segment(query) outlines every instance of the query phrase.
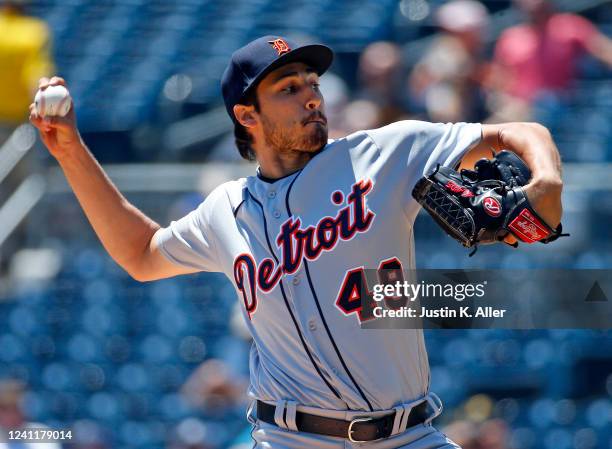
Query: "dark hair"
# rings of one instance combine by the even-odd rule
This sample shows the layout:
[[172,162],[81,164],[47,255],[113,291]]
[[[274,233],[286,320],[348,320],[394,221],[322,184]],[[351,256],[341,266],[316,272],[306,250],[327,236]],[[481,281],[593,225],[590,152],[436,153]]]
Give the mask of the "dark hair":
[[[242,126],[239,122],[235,121],[234,126],[235,143],[242,158],[251,161],[255,161],[255,153],[252,147],[253,137],[244,126]],[[245,95],[239,104],[248,105],[248,106],[253,105],[256,112],[260,112],[260,108],[255,88],[249,90]]]

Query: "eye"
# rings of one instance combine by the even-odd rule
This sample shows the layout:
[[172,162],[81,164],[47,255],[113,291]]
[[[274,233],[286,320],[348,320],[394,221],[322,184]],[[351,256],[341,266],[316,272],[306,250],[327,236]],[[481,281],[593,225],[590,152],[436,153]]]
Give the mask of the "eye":
[[317,82],[313,82],[312,85],[312,86],[315,90],[319,90],[320,86],[321,85]]
[[284,92],[289,94],[293,94],[297,92],[297,87],[294,85],[289,85],[289,86],[281,90]]

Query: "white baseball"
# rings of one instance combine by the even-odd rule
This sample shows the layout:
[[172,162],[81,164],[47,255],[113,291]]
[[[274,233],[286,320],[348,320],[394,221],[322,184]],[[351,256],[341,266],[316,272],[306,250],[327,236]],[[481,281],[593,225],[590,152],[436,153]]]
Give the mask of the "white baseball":
[[42,117],[47,116],[64,116],[69,112],[72,102],[71,96],[66,88],[61,85],[48,86],[45,90],[38,90],[35,97],[35,104],[38,115]]

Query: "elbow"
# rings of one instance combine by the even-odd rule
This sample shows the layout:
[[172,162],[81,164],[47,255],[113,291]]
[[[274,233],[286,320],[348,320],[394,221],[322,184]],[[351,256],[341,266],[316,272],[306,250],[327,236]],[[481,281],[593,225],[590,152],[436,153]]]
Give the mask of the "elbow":
[[125,271],[136,281],[143,283],[159,279],[159,277],[154,276],[155,272],[152,268],[150,254],[148,250],[150,244],[147,244],[146,248],[141,252],[139,252],[125,259],[120,264]]

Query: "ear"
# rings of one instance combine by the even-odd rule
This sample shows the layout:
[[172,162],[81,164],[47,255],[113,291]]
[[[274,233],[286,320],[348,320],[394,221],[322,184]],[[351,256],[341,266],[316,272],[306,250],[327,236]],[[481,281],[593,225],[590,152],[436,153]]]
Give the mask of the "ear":
[[233,108],[234,115],[239,123],[246,128],[250,128],[254,127],[257,123],[256,113],[255,109],[253,105],[248,105],[236,104]]

